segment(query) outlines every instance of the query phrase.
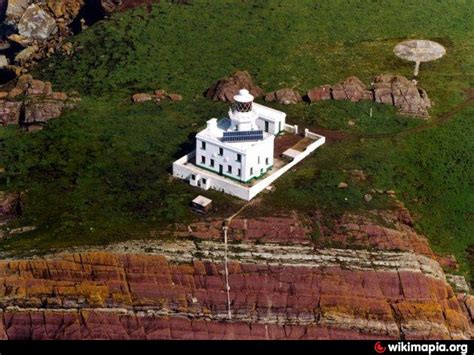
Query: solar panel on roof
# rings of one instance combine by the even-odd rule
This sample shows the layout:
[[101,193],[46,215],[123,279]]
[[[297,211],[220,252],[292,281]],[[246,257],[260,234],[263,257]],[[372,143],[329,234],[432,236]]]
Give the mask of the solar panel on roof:
[[249,141],[262,140],[263,138],[263,131],[261,130],[255,130],[253,131],[240,131],[224,132],[223,135],[223,139],[221,139],[225,142],[242,142]]

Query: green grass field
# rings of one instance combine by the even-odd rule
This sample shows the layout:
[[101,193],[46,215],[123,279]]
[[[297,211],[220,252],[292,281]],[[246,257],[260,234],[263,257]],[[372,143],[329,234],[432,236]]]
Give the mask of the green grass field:
[[[419,80],[434,102],[433,117],[428,123],[397,115],[393,108],[369,103],[325,102],[287,107],[272,105],[288,112],[289,121],[309,127],[320,127],[358,134],[386,134],[385,138],[343,141],[326,145],[276,184],[276,192],[263,196],[263,203],[278,212],[293,210],[307,212],[319,208],[327,211],[364,210],[390,206],[384,197],[377,196],[368,204],[362,196],[373,188],[395,189],[398,196],[417,217],[417,228],[428,236],[435,251],[455,254],[462,264],[462,273],[470,269],[466,247],[473,244],[473,106],[461,110],[448,121],[417,133],[397,134],[422,125],[437,123],[437,117],[463,102],[463,89],[474,86],[474,3],[466,1],[389,1],[194,1],[191,6],[155,5],[150,14],[141,8],[111,17],[73,38],[77,53],[71,58],[56,56],[36,70],[36,76],[53,81],[56,87],[80,92],[84,100],[79,108],[50,123],[44,132],[25,134],[11,127],[0,129],[3,151],[1,163],[8,169],[1,181],[4,189],[27,190],[25,214],[14,224],[39,226],[37,231],[4,241],[0,245],[3,250],[47,250],[52,247],[102,243],[146,236],[150,229],[163,229],[175,221],[188,221],[195,217],[188,212],[187,203],[198,192],[183,183],[169,180],[171,162],[190,148],[193,134],[208,118],[225,114],[228,105],[207,101],[202,94],[216,80],[236,70],[248,70],[265,91],[291,86],[304,92],[317,85],[339,82],[349,75],[356,75],[367,83],[375,76],[384,72],[411,76],[414,65],[397,59],[391,52],[395,44],[406,38],[434,39],[446,47],[447,55],[440,60],[422,65]],[[129,94],[158,88],[182,94],[185,100],[174,103],[131,105]],[[348,177],[343,170],[364,169],[369,178],[364,184],[352,182],[347,190],[337,190],[337,184]],[[222,216],[242,202],[211,191]],[[367,113],[372,105],[374,112],[372,120]],[[348,126],[349,119],[357,124]]]

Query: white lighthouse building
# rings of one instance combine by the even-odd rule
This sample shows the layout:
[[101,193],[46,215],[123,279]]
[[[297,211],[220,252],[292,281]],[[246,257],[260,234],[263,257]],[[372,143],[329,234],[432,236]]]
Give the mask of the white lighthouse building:
[[284,127],[286,114],[282,112],[257,104],[253,102],[254,97],[247,90],[243,89],[234,98],[235,102],[229,110],[229,117],[219,120],[214,118],[207,121],[207,127],[196,135],[196,165],[213,172],[239,181],[246,182],[263,176],[273,165],[274,138]]
[[[196,149],[173,163],[173,176],[187,181],[192,185],[207,190],[211,188],[233,195],[246,200],[250,200],[325,142],[323,137],[305,130],[304,136],[299,136],[297,127],[286,124],[286,113],[255,103],[254,98],[247,89],[242,89],[234,97],[234,102],[228,113],[228,117],[218,120],[214,118],[207,121],[206,127],[196,134]],[[283,131],[287,134],[293,134],[300,138],[296,146],[294,142],[281,154],[275,157],[274,150],[275,142]],[[279,151],[282,146],[280,141]]]

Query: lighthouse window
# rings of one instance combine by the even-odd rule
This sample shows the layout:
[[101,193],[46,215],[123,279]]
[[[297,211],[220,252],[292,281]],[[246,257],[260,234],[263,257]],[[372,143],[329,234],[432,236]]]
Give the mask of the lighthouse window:
[[221,155],[222,157],[223,153],[223,148],[219,148],[219,155]]
[[252,102],[236,102],[234,105],[234,110],[238,112],[250,112],[252,109]]
[[214,159],[211,159],[210,162],[210,166],[213,167],[214,167]]
[[228,169],[227,170],[230,175],[232,172],[232,166],[230,165],[228,165]]
[[268,165],[269,165],[269,160],[268,156],[265,160],[265,164]]
[[250,170],[250,174],[252,177],[253,173],[253,167],[251,167]]
[[237,162],[241,162],[242,161],[241,157],[242,158],[241,154],[237,154]]
[[204,150],[206,149],[206,142],[202,141],[201,144],[201,149]]
[[206,163],[206,157],[205,156],[201,156],[201,163],[204,164]]

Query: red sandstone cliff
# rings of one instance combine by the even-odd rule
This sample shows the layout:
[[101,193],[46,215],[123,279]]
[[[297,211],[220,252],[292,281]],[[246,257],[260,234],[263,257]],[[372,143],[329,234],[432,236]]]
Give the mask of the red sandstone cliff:
[[[365,217],[347,215],[342,217],[331,232],[339,244],[338,248],[313,245],[307,235],[307,228],[294,217],[251,220],[240,219],[232,222],[229,274],[232,320],[227,319],[227,302],[222,261],[224,251],[217,222],[193,225],[177,234],[178,240],[174,242],[162,242],[157,238],[146,243],[138,241],[110,246],[99,252],[84,250],[28,260],[7,260],[0,262],[0,337],[4,339],[345,339],[349,338],[464,339],[472,337],[474,310],[473,296],[456,294],[446,280],[444,272],[422,236],[416,234],[402,217],[395,217],[393,228],[378,226]],[[323,239],[330,237],[323,231]]]

